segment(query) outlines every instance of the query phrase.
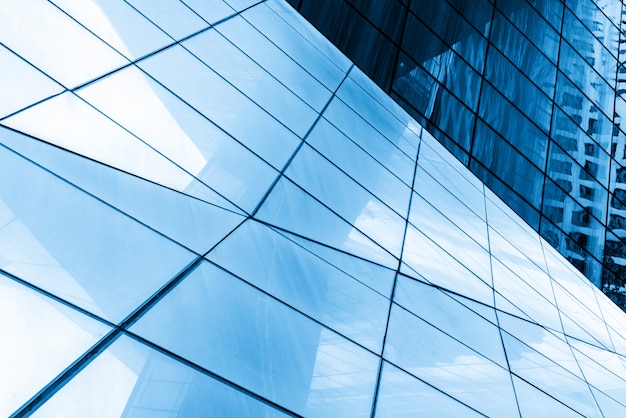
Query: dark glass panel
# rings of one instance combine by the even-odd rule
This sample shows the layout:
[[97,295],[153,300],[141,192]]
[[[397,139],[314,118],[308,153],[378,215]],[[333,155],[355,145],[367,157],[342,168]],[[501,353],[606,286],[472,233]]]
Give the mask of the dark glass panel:
[[[535,125],[489,84],[485,82],[482,92],[479,114],[485,121],[488,124],[516,148],[522,154],[532,161],[538,167],[544,167],[547,149],[547,136]],[[480,141],[478,133],[474,144]]]

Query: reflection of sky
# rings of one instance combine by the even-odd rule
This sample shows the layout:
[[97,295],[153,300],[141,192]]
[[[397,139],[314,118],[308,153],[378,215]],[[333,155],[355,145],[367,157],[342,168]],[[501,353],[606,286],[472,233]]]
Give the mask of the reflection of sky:
[[[0,268],[18,277],[37,277],[48,283],[54,283],[55,293],[62,298],[72,294],[72,299],[81,301],[82,306],[86,307],[96,314],[103,315],[102,311],[96,304],[89,294],[54,258],[32,233],[25,224],[18,219],[2,200],[0,200]],[[37,260],[36,264],[32,260]]]

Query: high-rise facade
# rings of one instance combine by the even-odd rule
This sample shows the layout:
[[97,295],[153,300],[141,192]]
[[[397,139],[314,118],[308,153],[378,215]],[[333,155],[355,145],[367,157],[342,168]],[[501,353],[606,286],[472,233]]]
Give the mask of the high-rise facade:
[[622,3],[618,0],[440,0],[396,0],[383,2],[351,0],[290,0],[292,4],[432,133],[458,158],[596,285],[601,288],[621,306],[625,306],[626,254],[624,247],[626,220],[625,168],[626,164],[625,129],[621,122],[626,113],[626,103],[623,97],[625,76],[622,25]]
[[324,416],[328,417],[415,416],[559,416],[622,417],[626,411],[626,315],[415,120],[283,0],[176,0],[80,1],[6,0],[0,4],[0,307],[0,416],[66,417]]

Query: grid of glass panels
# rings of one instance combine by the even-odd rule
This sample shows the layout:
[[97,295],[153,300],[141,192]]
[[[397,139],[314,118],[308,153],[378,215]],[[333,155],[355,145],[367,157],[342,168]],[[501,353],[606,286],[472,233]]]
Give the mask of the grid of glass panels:
[[8,64],[0,68],[0,84],[8,97],[0,125],[0,415],[38,417],[343,416],[624,416],[626,383],[626,319],[621,311],[503,203],[416,122],[283,1],[90,1],[78,2],[14,1],[6,12],[31,32],[14,38],[1,34]]
[[380,2],[354,0],[290,0],[291,4],[336,44],[363,70],[434,135],[484,182],[573,264],[617,303],[626,308],[626,168],[626,136],[621,120],[626,113],[622,42],[622,2],[617,0],[395,0]]

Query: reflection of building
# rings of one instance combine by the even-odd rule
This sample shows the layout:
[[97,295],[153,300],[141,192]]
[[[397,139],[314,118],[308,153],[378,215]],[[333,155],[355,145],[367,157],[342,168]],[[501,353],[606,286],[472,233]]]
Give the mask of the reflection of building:
[[616,173],[624,164],[620,120],[626,110],[616,75],[623,73],[620,39],[622,5],[620,1],[581,0],[564,2],[550,0],[390,1],[383,10],[370,2],[344,0],[292,0],[292,4],[350,57],[494,191],[593,282],[618,302],[623,298],[615,292],[626,278],[626,259],[620,254],[625,234],[618,221],[619,212],[607,217],[608,202],[618,202],[622,193]]
[[[6,0],[0,7],[0,90],[5,93],[0,112],[0,415],[81,417],[88,416],[355,416],[624,416],[626,383],[626,331],[624,314],[602,294],[435,139],[283,1],[80,1]],[[455,75],[445,67],[465,65],[455,54],[470,54],[462,42],[473,37],[459,32],[453,49],[429,50],[425,66],[407,69],[397,84],[409,92],[429,91],[427,127],[453,123],[457,114],[440,106],[438,97],[453,96],[443,85]],[[561,223],[599,242],[584,212],[561,206]],[[562,169],[553,181],[573,194],[593,183],[577,169]],[[592,163],[597,156],[577,130],[559,133]],[[502,127],[480,122],[481,137],[497,143]],[[579,197],[592,212],[604,210],[591,192]],[[489,164],[506,167],[508,154],[493,154]],[[513,172],[510,184],[524,185],[523,173]],[[590,113],[584,105],[562,111]],[[474,24],[486,28],[492,20],[479,18]],[[568,161],[555,154],[553,165]]]

